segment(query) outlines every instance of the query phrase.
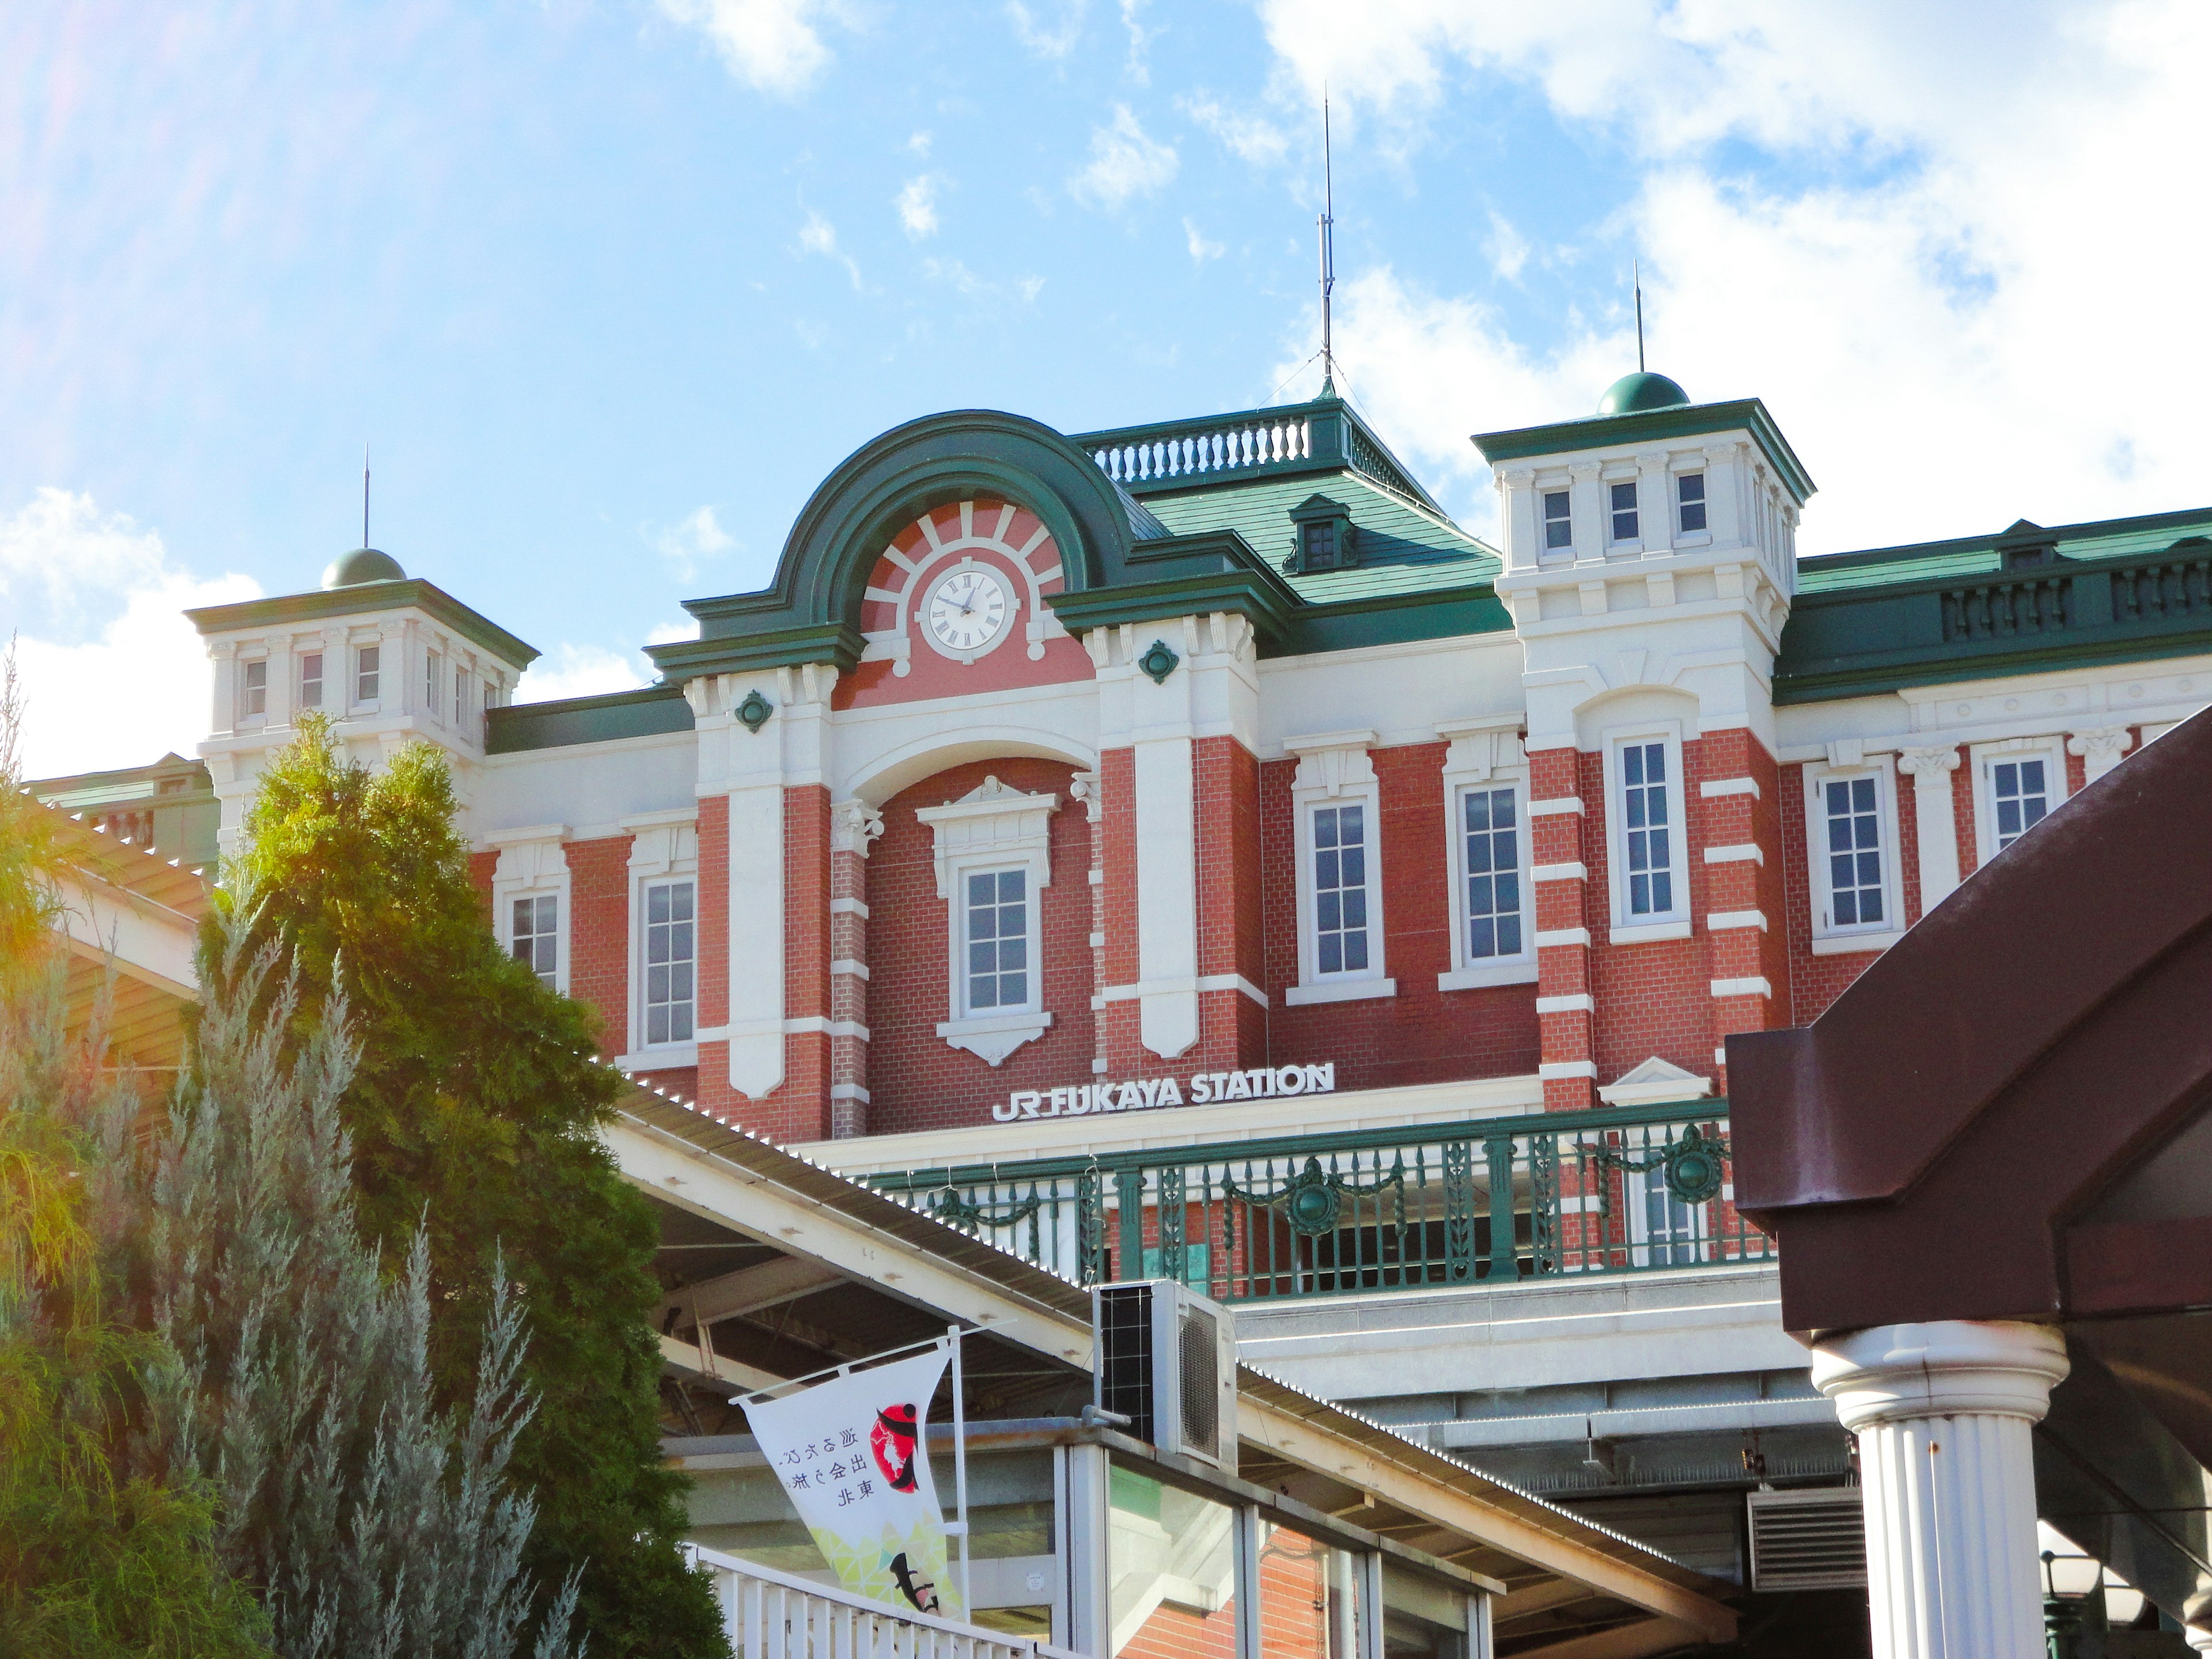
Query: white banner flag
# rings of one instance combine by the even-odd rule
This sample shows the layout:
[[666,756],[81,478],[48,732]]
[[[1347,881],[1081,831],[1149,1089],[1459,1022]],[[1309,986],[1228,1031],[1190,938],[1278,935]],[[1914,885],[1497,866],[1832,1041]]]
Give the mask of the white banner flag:
[[947,1540],[922,1436],[929,1406],[949,1359],[941,1347],[912,1358],[830,1379],[778,1401],[745,1403],[746,1416],[761,1449],[842,1585],[855,1593],[900,1608],[953,1619],[963,1618],[958,1591],[948,1572]]

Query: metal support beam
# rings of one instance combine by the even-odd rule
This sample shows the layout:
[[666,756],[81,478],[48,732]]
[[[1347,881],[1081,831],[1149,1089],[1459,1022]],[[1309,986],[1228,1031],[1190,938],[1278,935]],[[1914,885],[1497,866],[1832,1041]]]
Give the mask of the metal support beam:
[[786,1256],[679,1288],[672,1293],[663,1310],[677,1310],[679,1326],[706,1325],[788,1302],[842,1281],[843,1276],[832,1269],[799,1257]]
[[727,1391],[747,1391],[773,1387],[787,1379],[713,1352],[710,1346],[665,1334],[659,1339],[663,1362],[666,1369],[690,1380],[714,1386]]
[[1545,1647],[1522,1650],[1519,1659],[1642,1659],[1645,1656],[1670,1652],[1699,1640],[1698,1629],[1672,1618],[1657,1618],[1570,1639]]

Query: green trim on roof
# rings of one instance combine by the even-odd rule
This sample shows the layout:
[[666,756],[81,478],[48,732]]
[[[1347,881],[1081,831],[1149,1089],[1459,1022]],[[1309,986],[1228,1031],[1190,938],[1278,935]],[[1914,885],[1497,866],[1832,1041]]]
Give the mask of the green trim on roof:
[[541,654],[534,648],[422,578],[409,578],[371,582],[185,611],[185,614],[204,635],[227,630],[270,628],[410,607],[418,609],[520,672]]
[[1734,429],[1747,429],[1802,506],[1817,489],[1760,399],[1755,398],[1668,407],[1612,416],[1596,415],[1530,428],[1476,434],[1471,440],[1486,459],[1492,463],[1565,453],[1609,446],[1704,435]]
[[[1970,539],[1808,560],[1827,580],[1802,584],[1782,638],[1774,678],[1774,702],[1785,704],[1894,691],[1906,687],[2212,652],[2212,512],[2059,527],[2038,538],[2061,550],[2055,562],[2001,570],[1997,546],[2012,537]],[[2104,551],[2103,556],[2081,557],[2069,549]]]
[[662,685],[629,691],[501,707],[488,711],[485,748],[488,756],[691,731],[696,726],[692,710],[678,687]]

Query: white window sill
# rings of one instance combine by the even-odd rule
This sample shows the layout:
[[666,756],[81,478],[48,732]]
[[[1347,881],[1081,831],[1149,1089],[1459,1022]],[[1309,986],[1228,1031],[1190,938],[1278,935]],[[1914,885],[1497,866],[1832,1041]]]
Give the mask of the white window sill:
[[1679,532],[1674,540],[1674,544],[1678,550],[1711,546],[1712,538],[1710,531]]
[[1318,1005],[1364,1000],[1394,998],[1396,994],[1395,981],[1390,978],[1362,978],[1295,986],[1285,988],[1285,1000],[1288,1006]]
[[973,1053],[994,1068],[1018,1048],[1041,1036],[1054,1022],[1049,1012],[1032,1011],[978,1016],[939,1023],[936,1034],[950,1046]]
[[615,1057],[611,1064],[626,1073],[649,1072],[693,1067],[698,1064],[697,1042],[659,1045]]
[[1539,966],[1532,960],[1514,960],[1474,965],[1439,973],[1437,984],[1440,992],[1534,982],[1539,979]]
[[1608,542],[1607,549],[1607,558],[1620,558],[1639,556],[1644,552],[1644,544],[1639,538],[1624,541]]
[[1810,943],[1810,952],[1816,956],[1852,954],[1885,951],[1904,937],[1903,930],[1889,929],[1861,933],[1816,936]]
[[1687,919],[1677,921],[1613,926],[1609,931],[1609,944],[1623,945],[1686,939],[1691,936],[1692,924]]

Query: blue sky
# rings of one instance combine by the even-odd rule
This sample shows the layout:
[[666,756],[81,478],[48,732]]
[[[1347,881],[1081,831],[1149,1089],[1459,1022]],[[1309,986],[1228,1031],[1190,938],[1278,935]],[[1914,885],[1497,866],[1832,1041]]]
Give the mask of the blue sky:
[[836,461],[885,426],[948,406],[1002,406],[1070,430],[1237,408],[1311,391],[1321,86],[1336,100],[1340,346],[1362,407],[1471,528],[1489,528],[1488,489],[1467,433],[1583,411],[1632,356],[1626,270],[1644,258],[1654,359],[1701,397],[1763,394],[1823,485],[1805,526],[1809,550],[2200,504],[2206,498],[2200,229],[2170,174],[2203,163],[2194,93],[2212,58],[2196,9],[2176,5],[1856,6],[1306,0],[1033,0],[899,7],[878,0],[580,0],[140,5],[10,8],[0,31],[0,623],[21,632],[34,771],[127,763],[191,743],[203,727],[205,672],[178,605],[304,586],[358,534],[360,450],[374,451],[374,542],[549,653],[539,693],[613,686],[643,675],[635,646],[684,622],[679,599],[759,586],[805,496]]

